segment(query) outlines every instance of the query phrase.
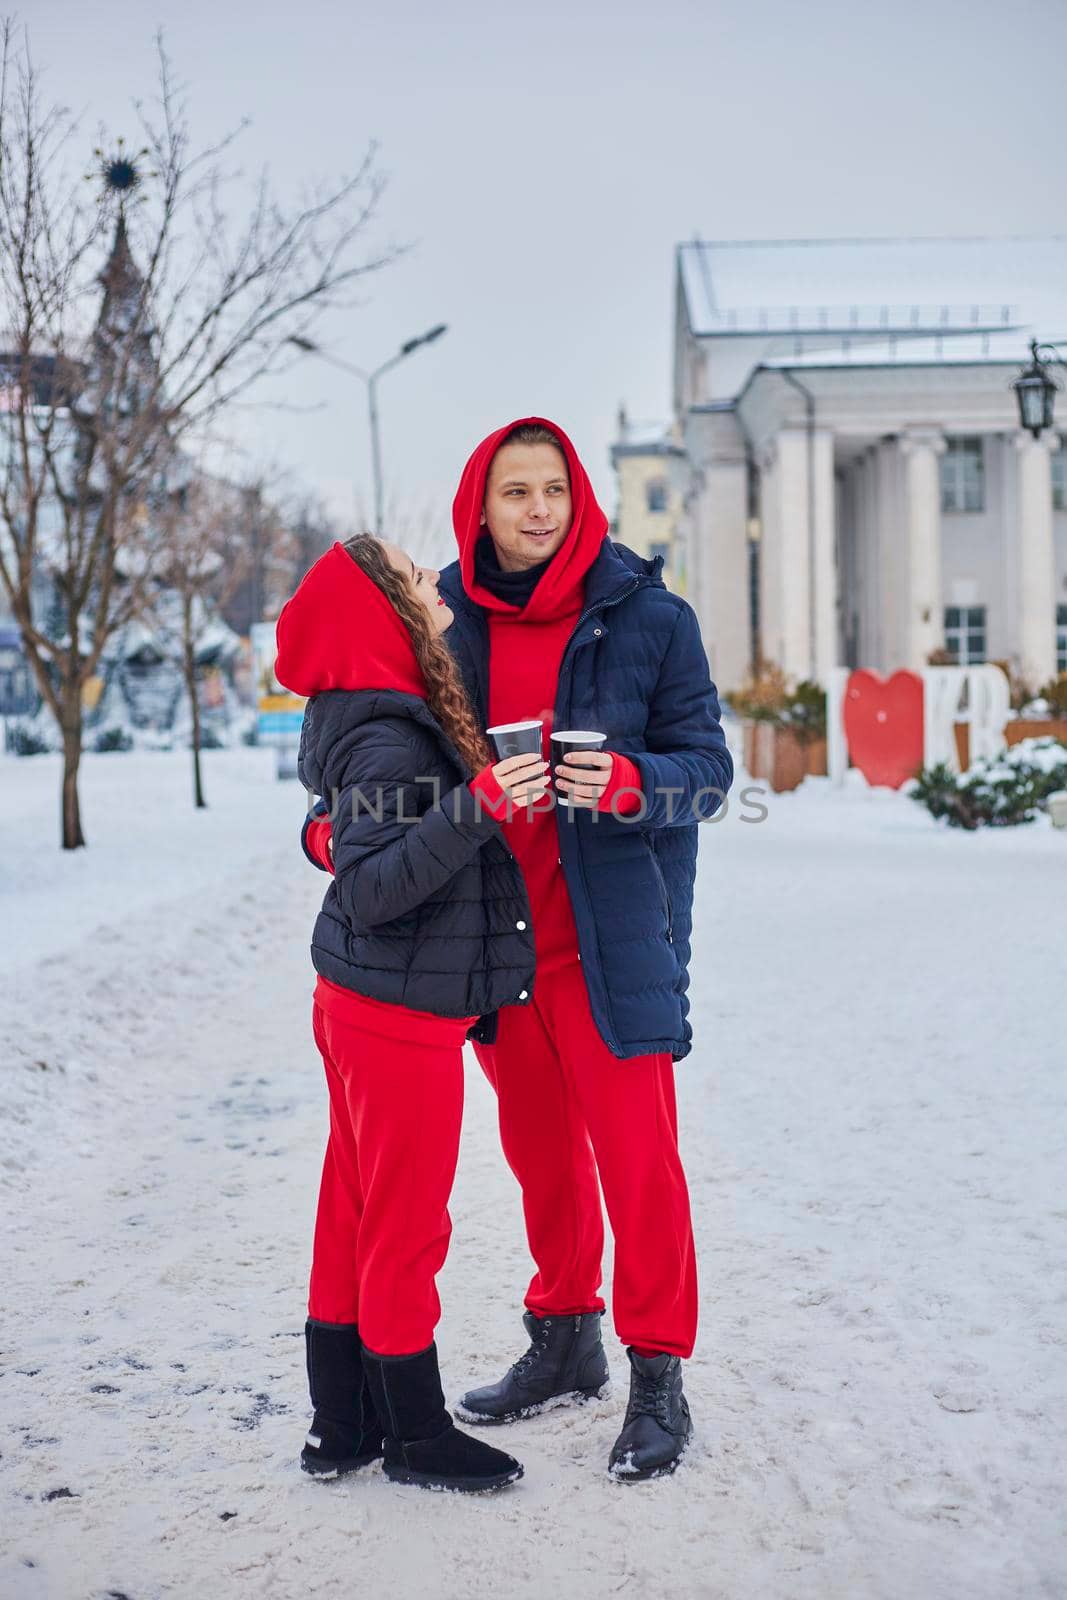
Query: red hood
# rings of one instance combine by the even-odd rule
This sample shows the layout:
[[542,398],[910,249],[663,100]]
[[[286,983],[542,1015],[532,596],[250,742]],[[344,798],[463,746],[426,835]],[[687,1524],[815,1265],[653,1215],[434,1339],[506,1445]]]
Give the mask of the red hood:
[[474,552],[479,537],[489,538],[488,530],[479,527],[489,466],[497,449],[511,430],[523,424],[538,424],[551,430],[561,441],[567,462],[572,497],[573,519],[569,533],[521,614],[522,620],[547,620],[571,608],[579,597],[583,580],[599,554],[609,523],[597,501],[587,474],[567,434],[555,423],[542,417],[524,417],[497,430],[479,444],[465,466],[453,505],[453,523],[459,549],[463,589],[472,600],[490,611],[515,613],[515,608],[480,586],[475,579]]
[[339,541],[310,568],[279,616],[276,632],[277,643],[276,676],[286,688],[307,697],[326,690],[395,689],[425,698],[426,687],[407,628],[387,598],[345,550]]

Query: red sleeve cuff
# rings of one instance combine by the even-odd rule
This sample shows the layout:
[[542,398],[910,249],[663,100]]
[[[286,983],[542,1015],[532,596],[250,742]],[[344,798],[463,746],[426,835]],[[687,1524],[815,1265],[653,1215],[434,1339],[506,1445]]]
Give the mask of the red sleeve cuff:
[[305,835],[305,844],[307,849],[321,867],[333,875],[334,870],[332,858],[328,849],[328,841],[331,835],[331,824],[328,816],[312,819],[308,824]]
[[507,804],[507,796],[495,777],[492,765],[487,765],[470,781],[468,787],[476,798],[480,797],[487,812],[496,820],[503,820],[506,814]]
[[[598,804],[598,810],[602,812],[614,812],[616,816],[634,815],[641,811],[643,804],[641,774],[635,764],[626,756],[612,751],[613,766],[611,776]],[[613,807],[613,798],[623,790],[634,790],[638,793],[624,793]]]

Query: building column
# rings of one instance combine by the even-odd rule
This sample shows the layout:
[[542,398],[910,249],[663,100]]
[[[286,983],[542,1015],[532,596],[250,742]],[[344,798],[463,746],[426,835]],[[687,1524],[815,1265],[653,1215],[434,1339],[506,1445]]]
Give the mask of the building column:
[[1035,440],[1029,433],[1016,433],[1017,491],[1018,610],[1016,628],[1017,651],[1022,673],[1036,690],[1055,676],[1056,662],[1055,637],[1055,573],[1051,470],[1051,452],[1059,447],[1058,435],[1047,432]]
[[916,671],[926,666],[930,652],[943,646],[944,635],[942,599],[941,500],[939,457],[945,449],[944,437],[935,430],[908,430],[899,439],[904,468],[906,538],[907,598],[904,645],[906,666]]
[[748,675],[751,656],[749,617],[747,519],[748,471],[744,439],[733,416],[702,414],[688,418],[685,443],[690,478],[684,498],[684,515],[688,537],[687,597],[699,618],[713,678],[722,693],[738,688]]
[[792,679],[814,679],[825,685],[832,668],[838,664],[838,581],[835,534],[835,495],[832,434],[825,430],[786,426],[776,436],[774,458],[763,468],[771,514],[764,513],[765,530],[769,522],[771,537],[765,550],[773,566],[768,574],[770,593],[765,611],[768,626],[763,647]]
[[810,617],[811,566],[808,527],[807,457],[807,434],[804,428],[784,428],[778,433],[774,474],[777,571],[777,663],[790,678],[801,679],[809,677],[812,664]]
[[813,435],[808,465],[814,476],[811,502],[814,515],[814,525],[811,536],[813,597],[812,604],[814,631],[812,663],[807,675],[825,687],[831,671],[839,665],[839,581],[836,532],[836,487],[834,473],[833,434],[827,430],[816,430]]

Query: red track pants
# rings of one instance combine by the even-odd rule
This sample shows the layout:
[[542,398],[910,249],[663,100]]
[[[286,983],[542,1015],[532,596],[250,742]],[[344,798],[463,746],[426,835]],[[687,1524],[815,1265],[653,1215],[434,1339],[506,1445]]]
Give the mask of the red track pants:
[[694,1346],[697,1320],[697,1282],[687,1185],[678,1150],[673,1061],[668,1053],[621,1060],[611,1054],[597,1031],[580,967],[537,977],[533,1002],[500,1011],[497,1044],[474,1049],[498,1096],[501,1139],[505,1156],[521,1186],[529,1246],[537,1267],[524,1304],[537,1314],[576,1314],[604,1308],[599,1295],[603,1234],[598,1175],[615,1241],[613,1308],[616,1332],[625,1345],[689,1357]]
[[362,1341],[378,1354],[405,1355],[423,1350],[432,1342],[441,1307],[434,1280],[446,1257],[452,1227],[447,1207],[457,1164],[463,1101],[462,1046],[425,1046],[382,1036],[339,1021],[316,1006],[313,1013],[315,1037],[324,1061],[330,1096],[330,1132],[321,1181],[309,1295],[309,1317],[329,1323],[358,1323]]

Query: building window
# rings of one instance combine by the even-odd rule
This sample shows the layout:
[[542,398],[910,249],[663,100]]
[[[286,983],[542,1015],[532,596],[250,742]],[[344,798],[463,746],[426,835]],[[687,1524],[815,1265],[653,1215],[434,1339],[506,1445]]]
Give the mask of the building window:
[[986,659],[986,606],[970,607],[946,607],[944,615],[945,647],[958,665],[970,665],[983,663]]
[[0,716],[15,716],[33,713],[36,708],[35,703],[37,698],[29,666],[10,659],[13,653],[0,651]]
[[1056,650],[1057,674],[1067,673],[1067,604],[1058,604],[1056,610]]
[[985,508],[985,480],[983,442],[981,438],[967,437],[949,437],[946,442],[946,448],[940,459],[941,506],[943,512],[982,512]]
[[667,510],[668,502],[668,486],[665,478],[656,478],[649,481],[646,486],[646,500],[648,512],[663,512]]
[[1067,510],[1067,447],[1062,446],[1059,450],[1052,454],[1051,465],[1053,509],[1059,511]]
[[649,558],[654,560],[658,557],[662,558],[665,567],[668,566],[670,557],[670,544],[666,541],[654,541],[649,543]]

